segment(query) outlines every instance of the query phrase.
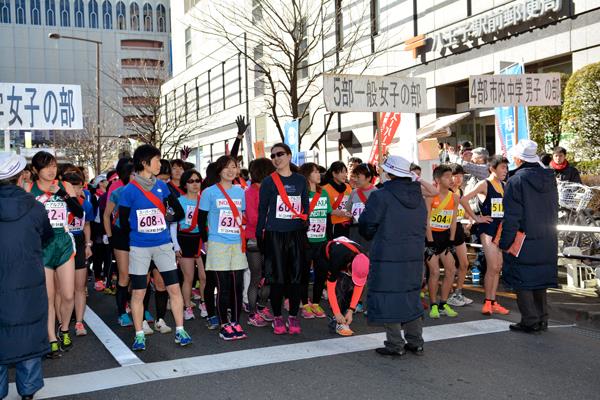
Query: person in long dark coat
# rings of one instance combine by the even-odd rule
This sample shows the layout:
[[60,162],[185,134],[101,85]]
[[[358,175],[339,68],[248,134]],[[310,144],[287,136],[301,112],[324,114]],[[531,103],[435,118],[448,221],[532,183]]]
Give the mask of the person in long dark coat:
[[49,351],[47,328],[48,308],[42,252],[43,243],[47,243],[54,235],[44,206],[31,195],[16,185],[19,175],[26,165],[26,161],[24,157],[1,152],[0,157],[0,283],[1,287],[0,294],[0,399],[8,395],[8,366],[14,364],[16,368],[16,384],[18,393],[25,399],[33,398],[33,394],[43,387],[42,368],[41,358]]
[[[372,193],[364,211],[359,219],[359,233],[367,239],[373,239],[370,255],[371,264],[367,287],[368,322],[374,324],[383,324],[386,331],[385,347],[376,349],[377,354],[395,356],[402,356],[407,350],[419,355],[423,353],[422,323],[423,307],[419,297],[423,276],[425,239],[427,212],[420,183],[414,181],[417,177],[410,172],[410,162],[400,156],[390,156],[381,167],[391,179],[383,184],[383,188]],[[403,339],[401,331],[403,328],[405,334]]]
[[521,140],[512,150],[512,156],[518,168],[507,183],[503,202],[504,208],[504,218],[499,247],[506,251],[511,247],[519,230],[525,234],[525,239],[518,257],[505,253],[503,259],[503,278],[508,286],[516,290],[517,302],[521,315],[520,323],[510,325],[510,330],[531,333],[536,333],[547,328],[548,315],[546,289],[557,286],[558,242],[557,238],[558,198],[556,181],[552,170],[545,169],[540,163],[537,154],[537,144],[530,140]]

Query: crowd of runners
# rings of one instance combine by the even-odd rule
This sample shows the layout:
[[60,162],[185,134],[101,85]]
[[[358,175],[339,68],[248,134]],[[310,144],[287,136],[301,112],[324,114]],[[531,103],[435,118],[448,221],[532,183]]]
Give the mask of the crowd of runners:
[[[193,342],[183,325],[202,321],[225,341],[245,339],[251,329],[270,326],[276,335],[301,333],[301,319],[323,318],[333,334],[352,335],[353,313],[367,312],[366,302],[371,240],[361,231],[359,222],[371,196],[390,179],[390,174],[356,158],[334,162],[327,168],[310,162],[295,167],[289,147],[282,143],[272,146],[269,158],[254,159],[247,170],[242,169],[237,154],[245,123],[238,120],[240,133],[230,154],[216,159],[202,175],[193,165],[180,159],[162,160],[160,150],[150,145],[139,146],[132,156],[119,159],[114,169],[88,180],[81,169],[72,165],[60,165],[52,154],[40,150],[20,178],[19,184],[45,206],[54,235],[43,251],[48,299],[48,320],[49,358],[58,358],[73,346],[72,331],[77,337],[88,334],[84,320],[89,274],[93,270],[94,283],[88,289],[115,296],[115,324],[132,328],[132,350],[146,350],[148,335],[172,333],[176,344],[186,346]],[[497,234],[504,216],[503,199],[509,161],[500,155],[476,160],[465,157],[435,166],[431,183],[420,179],[421,168],[413,163],[407,176],[419,183],[428,215],[425,236],[421,301],[430,318],[457,317],[457,309],[474,303],[462,292],[469,267],[466,243],[474,240],[483,246],[478,264],[483,265],[485,298],[480,311],[486,315],[510,313],[496,298],[503,256],[497,244]],[[154,294],[154,314],[148,307]]]

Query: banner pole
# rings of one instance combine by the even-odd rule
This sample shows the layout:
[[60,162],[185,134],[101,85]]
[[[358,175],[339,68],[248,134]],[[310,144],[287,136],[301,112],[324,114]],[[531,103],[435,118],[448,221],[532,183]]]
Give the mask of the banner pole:
[[514,112],[515,126],[515,130],[514,145],[516,145],[518,143],[519,137],[518,133],[519,129],[519,118],[518,114],[519,106],[517,105],[515,106],[514,107]]
[[381,130],[379,129],[377,129],[376,134],[377,132],[378,148],[378,165],[380,166],[382,165],[383,157],[383,153],[382,155],[383,150],[382,141]]

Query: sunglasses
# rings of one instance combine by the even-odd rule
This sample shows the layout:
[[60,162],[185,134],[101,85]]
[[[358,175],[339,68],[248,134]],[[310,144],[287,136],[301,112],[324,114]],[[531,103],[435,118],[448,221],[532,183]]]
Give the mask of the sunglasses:
[[271,159],[273,159],[285,156],[287,153],[282,151],[282,152],[273,153],[270,155]]
[[201,180],[199,179],[189,179],[186,183],[188,184],[201,183]]

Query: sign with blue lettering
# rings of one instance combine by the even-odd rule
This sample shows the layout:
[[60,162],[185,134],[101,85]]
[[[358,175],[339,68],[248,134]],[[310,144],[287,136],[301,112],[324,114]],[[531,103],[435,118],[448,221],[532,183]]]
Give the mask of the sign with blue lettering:
[[285,123],[284,128],[284,143],[288,145],[292,152],[292,163],[298,165],[299,139],[299,120],[293,120]]
[[81,89],[79,85],[44,84],[8,83],[0,83],[0,130],[83,130]]

